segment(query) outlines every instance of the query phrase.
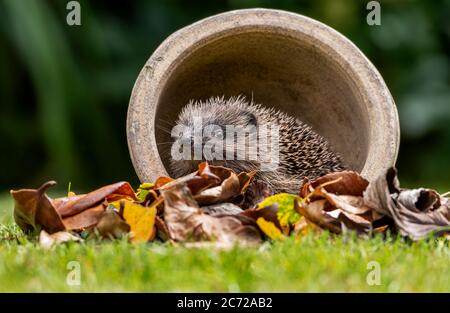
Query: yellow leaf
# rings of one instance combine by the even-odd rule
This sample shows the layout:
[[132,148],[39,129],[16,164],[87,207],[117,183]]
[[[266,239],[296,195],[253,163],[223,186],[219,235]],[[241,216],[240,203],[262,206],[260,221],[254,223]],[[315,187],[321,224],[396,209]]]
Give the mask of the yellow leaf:
[[259,217],[256,222],[259,227],[270,239],[275,240],[284,240],[285,238],[280,229],[276,227],[274,223],[268,221],[261,217]]
[[278,207],[277,217],[279,221],[281,226],[285,226],[292,225],[296,223],[301,219],[301,215],[297,213],[294,207],[294,201],[302,199],[300,197],[292,194],[284,193],[279,193],[281,194],[276,194],[265,199],[257,205],[258,209],[263,209],[261,208],[267,207],[271,205],[276,204]]
[[151,240],[153,235],[155,219],[156,215],[156,204],[149,207],[145,207],[131,201],[126,201],[125,199],[123,209],[123,217],[128,225],[130,226],[131,242],[135,243],[144,242]]

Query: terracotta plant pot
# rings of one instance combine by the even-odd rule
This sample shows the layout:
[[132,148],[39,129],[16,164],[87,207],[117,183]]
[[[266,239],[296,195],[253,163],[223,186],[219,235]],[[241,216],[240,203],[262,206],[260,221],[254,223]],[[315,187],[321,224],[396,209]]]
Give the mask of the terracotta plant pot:
[[127,125],[128,143],[132,160],[137,174],[141,181],[152,181],[160,175],[168,175],[170,131],[182,107],[191,99],[205,99],[216,95],[234,96],[242,94],[258,103],[278,108],[308,123],[331,143],[351,167],[369,179],[373,179],[380,175],[386,168],[395,164],[399,146],[399,121],[394,101],[379,72],[355,45],[335,30],[317,21],[301,15],[283,11],[264,9],[247,9],[228,12],[210,17],[183,28],[170,36],[161,44],[145,64],[136,81],[129,105]]

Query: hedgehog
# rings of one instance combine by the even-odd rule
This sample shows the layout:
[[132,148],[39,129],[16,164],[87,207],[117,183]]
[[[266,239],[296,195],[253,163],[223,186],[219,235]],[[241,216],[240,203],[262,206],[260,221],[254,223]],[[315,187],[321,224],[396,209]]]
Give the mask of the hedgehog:
[[[307,124],[279,110],[249,101],[243,96],[226,98],[222,97],[210,97],[205,101],[197,101],[191,100],[181,111],[176,122],[178,130],[172,133],[174,140],[171,147],[170,170],[175,177],[180,177],[195,171],[199,163],[206,160],[210,164],[227,167],[238,173],[256,171],[255,180],[267,184],[273,193],[279,193],[284,192],[297,194],[305,178],[314,179],[328,173],[346,169],[340,155],[334,151],[330,144]],[[191,150],[181,158],[175,154],[180,152],[180,144],[190,144],[195,148],[197,138],[197,155]],[[237,136],[229,133],[231,130],[241,129],[250,130],[243,135],[245,141],[238,141]],[[270,150],[277,152],[275,167],[264,154]],[[266,140],[258,140],[259,131],[263,126],[269,129]],[[249,153],[250,140],[256,140],[257,149],[256,156]],[[196,122],[200,123],[200,132],[195,132]],[[277,139],[269,130],[278,130]],[[279,146],[277,150],[273,150],[272,143]],[[221,149],[211,149],[212,153],[207,148],[217,147]]]

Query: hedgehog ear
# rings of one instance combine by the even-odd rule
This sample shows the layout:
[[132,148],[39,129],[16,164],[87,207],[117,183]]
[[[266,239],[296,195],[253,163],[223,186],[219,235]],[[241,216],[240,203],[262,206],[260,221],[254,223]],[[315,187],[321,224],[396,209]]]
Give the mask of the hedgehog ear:
[[243,113],[245,116],[247,121],[247,125],[252,125],[256,127],[257,125],[257,119],[255,115],[253,113],[249,112],[243,112]]

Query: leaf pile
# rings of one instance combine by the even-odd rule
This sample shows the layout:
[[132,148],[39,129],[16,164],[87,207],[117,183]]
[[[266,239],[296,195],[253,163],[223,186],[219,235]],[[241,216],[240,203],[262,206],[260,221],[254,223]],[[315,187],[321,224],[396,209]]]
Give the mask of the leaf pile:
[[23,189],[10,192],[15,202],[14,219],[25,233],[40,233],[40,244],[46,248],[67,241],[80,241],[89,236],[110,239],[127,236],[133,244],[156,240],[178,242],[193,246],[212,244],[219,247],[230,247],[237,243],[251,245],[261,243],[264,239],[281,240],[290,235],[301,236],[309,232],[328,231],[335,234],[354,232],[363,237],[368,237],[375,233],[384,233],[388,231],[417,240],[433,235],[448,235],[450,231],[450,199],[440,195],[433,190],[422,188],[410,190],[400,188],[395,168],[390,169],[382,177],[370,183],[355,172],[345,171],[328,174],[312,181],[305,179],[297,195],[283,193],[273,195],[269,187],[254,178],[255,173],[236,173],[230,169],[202,162],[197,171],[181,178],[160,177],[155,182],[142,184],[136,191],[126,181],[102,187],[87,194],[76,195],[70,191],[67,197],[52,199],[45,192],[56,184],[53,180],[36,189]]
[[295,229],[300,232],[310,229],[325,229],[333,233],[339,234],[349,230],[363,236],[389,231],[394,234],[398,233],[413,240],[419,240],[432,235],[448,235],[450,231],[450,199],[440,195],[434,190],[422,188],[416,189],[401,189],[398,181],[396,168],[389,168],[386,173],[373,182],[370,183],[354,172],[346,171],[333,173],[323,176],[312,182],[306,181],[299,192],[304,200],[296,202],[296,209],[305,219],[306,223],[299,223]]

